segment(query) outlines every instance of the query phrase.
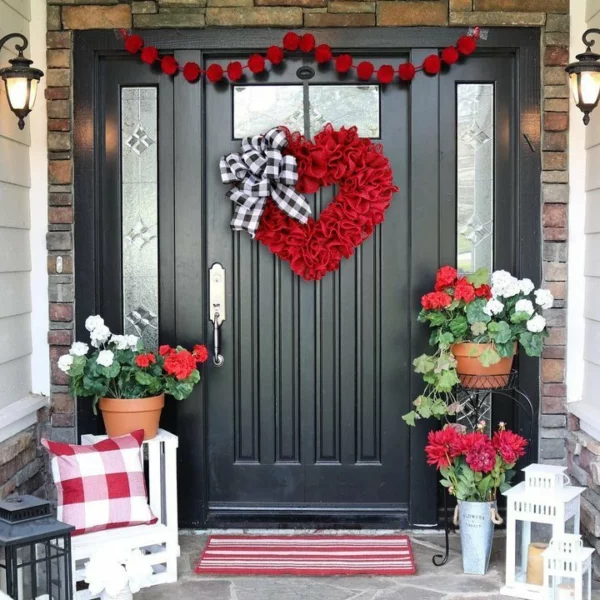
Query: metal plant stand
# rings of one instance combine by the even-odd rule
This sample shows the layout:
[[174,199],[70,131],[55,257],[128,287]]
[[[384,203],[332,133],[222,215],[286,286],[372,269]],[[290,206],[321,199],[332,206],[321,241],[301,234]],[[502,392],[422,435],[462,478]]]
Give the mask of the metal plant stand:
[[[455,416],[455,421],[473,431],[482,419],[491,422],[492,412],[492,404],[500,399],[505,399],[515,403],[528,419],[529,427],[527,457],[530,458],[534,421],[534,409],[530,397],[519,387],[518,378],[518,372],[514,370],[508,375],[493,375],[489,376],[473,375],[460,375],[461,383],[456,389],[455,397],[460,405],[460,409]],[[448,515],[448,492],[444,489],[443,495],[445,538],[445,554],[437,554],[432,557],[432,561],[435,566],[443,566],[449,559],[449,545],[450,523]]]

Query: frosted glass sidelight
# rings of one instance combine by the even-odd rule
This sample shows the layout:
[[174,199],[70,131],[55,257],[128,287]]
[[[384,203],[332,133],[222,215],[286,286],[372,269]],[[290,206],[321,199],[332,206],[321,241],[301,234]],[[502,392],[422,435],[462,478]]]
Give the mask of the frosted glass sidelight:
[[380,138],[380,104],[379,97],[380,89],[378,85],[310,85],[309,92],[310,135],[312,137],[322,129],[326,123],[331,123],[335,128],[357,126],[359,134],[363,137],[372,138]]
[[157,233],[158,211],[158,112],[157,89],[152,87],[123,87],[121,93],[121,149],[122,179],[122,209],[123,325],[124,333],[140,336],[148,350],[155,350],[158,345],[158,242]]
[[493,271],[494,216],[494,84],[457,84],[457,91],[457,263],[459,270],[464,273],[472,273],[483,266]]

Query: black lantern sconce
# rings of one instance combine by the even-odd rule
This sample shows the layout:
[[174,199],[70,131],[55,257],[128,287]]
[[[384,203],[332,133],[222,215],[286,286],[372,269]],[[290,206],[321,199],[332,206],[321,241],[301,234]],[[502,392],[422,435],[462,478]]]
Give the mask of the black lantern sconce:
[[43,75],[42,71],[31,66],[32,61],[24,57],[23,52],[28,46],[28,40],[22,35],[18,33],[11,33],[0,39],[0,50],[10,39],[19,38],[22,42],[14,45],[19,54],[16,58],[9,60],[10,66],[0,70],[0,75],[5,83],[9,104],[11,109],[19,119],[19,128],[24,129],[24,119],[31,111],[34,105],[37,93],[38,83]]
[[572,91],[576,105],[584,114],[583,121],[586,126],[589,122],[591,113],[598,103],[600,94],[600,56],[590,50],[596,41],[588,39],[591,34],[600,34],[600,29],[589,29],[583,34],[582,38],[583,42],[586,46],[586,51],[576,56],[577,61],[568,65],[565,69],[570,76],[570,80]]
[[17,496],[0,502],[0,588],[13,600],[35,600],[41,598],[52,600],[73,600],[73,590],[70,533],[74,528],[57,520],[52,516],[50,502],[31,496]]

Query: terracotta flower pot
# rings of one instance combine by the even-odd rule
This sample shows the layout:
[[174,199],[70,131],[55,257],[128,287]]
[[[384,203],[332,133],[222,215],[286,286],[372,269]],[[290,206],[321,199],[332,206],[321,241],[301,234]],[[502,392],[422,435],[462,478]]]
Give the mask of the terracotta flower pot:
[[451,349],[457,361],[457,373],[462,385],[466,388],[487,389],[499,388],[504,387],[508,384],[513,363],[517,348],[517,344],[514,345],[514,351],[512,356],[503,358],[497,363],[486,367],[480,363],[479,357],[484,351],[493,345],[489,343],[465,343],[454,344]]
[[144,428],[145,440],[154,438],[157,434],[161,412],[164,406],[164,393],[158,396],[136,399],[130,399],[100,398],[99,407],[102,413],[106,430],[109,437],[117,437]]

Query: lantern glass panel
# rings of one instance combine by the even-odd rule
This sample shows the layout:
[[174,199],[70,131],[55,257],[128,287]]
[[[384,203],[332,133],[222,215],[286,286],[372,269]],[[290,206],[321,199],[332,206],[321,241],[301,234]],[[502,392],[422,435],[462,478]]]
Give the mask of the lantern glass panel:
[[576,104],[593,105],[597,104],[600,92],[600,72],[590,71],[584,71],[580,73],[573,73],[570,75],[571,83],[574,99]]
[[562,576],[550,576],[548,600],[583,600],[576,597],[575,581],[574,577]]
[[516,532],[515,539],[516,543],[515,562],[515,579],[517,583],[543,586],[543,560],[542,553],[548,546],[552,537],[552,524],[516,520]]

